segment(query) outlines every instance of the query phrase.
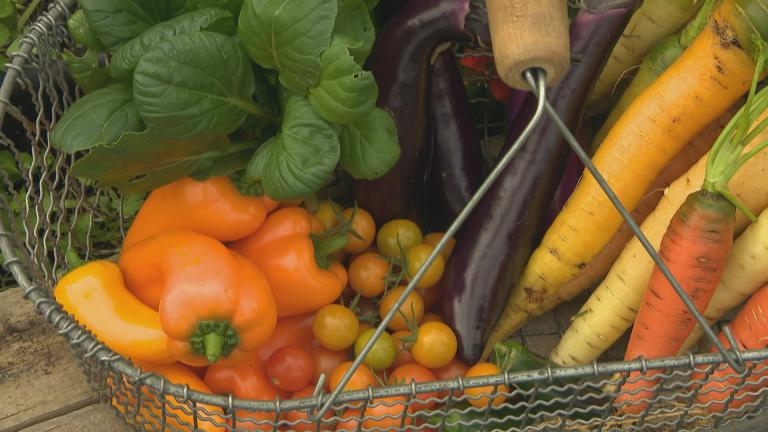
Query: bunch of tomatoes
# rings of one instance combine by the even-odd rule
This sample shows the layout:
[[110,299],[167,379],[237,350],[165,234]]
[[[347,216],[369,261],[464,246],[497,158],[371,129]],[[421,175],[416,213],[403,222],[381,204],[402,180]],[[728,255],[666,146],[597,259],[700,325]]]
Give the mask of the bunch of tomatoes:
[[[376,328],[395,306],[409,282],[425,263],[444,234],[437,232],[424,235],[419,226],[411,220],[397,219],[385,223],[377,230],[372,216],[362,208],[344,209],[329,201],[320,201],[313,213],[329,230],[340,223],[349,223],[352,229],[346,245],[336,258],[347,263],[349,285],[336,303],[325,306],[315,313],[311,325],[314,347],[285,346],[275,351],[266,362],[265,371],[272,384],[284,392],[293,392],[293,397],[310,397],[321,374],[326,376],[325,389],[334,392],[351,367],[353,354],[356,358],[372,337]],[[344,391],[363,390],[372,387],[449,380],[460,377],[500,374],[498,367],[490,363],[480,363],[470,368],[456,358],[457,338],[452,330],[435,310],[439,292],[438,285],[455,244],[454,239],[448,239],[446,246],[428,268],[387,325],[388,331],[382,333],[344,387]],[[363,429],[399,427],[407,397],[390,397],[375,401],[366,409],[363,423]],[[433,409],[445,395],[436,393],[419,394],[407,409],[414,411]],[[493,388],[466,388],[467,401],[477,407],[487,407]],[[350,420],[336,425],[336,430],[357,430],[358,422]],[[352,419],[360,416],[359,410],[351,408],[340,417]],[[497,395],[491,403],[498,405],[504,401],[503,397]]]

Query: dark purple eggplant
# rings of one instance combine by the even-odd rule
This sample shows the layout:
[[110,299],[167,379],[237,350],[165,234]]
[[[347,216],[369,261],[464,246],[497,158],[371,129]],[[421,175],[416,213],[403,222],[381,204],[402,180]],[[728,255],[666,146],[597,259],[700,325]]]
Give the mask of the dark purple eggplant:
[[436,57],[431,74],[430,110],[432,118],[433,156],[431,169],[430,196],[431,205],[429,211],[435,215],[434,219],[437,226],[444,230],[463,208],[479,187],[485,177],[486,169],[482,151],[478,140],[465,86],[453,50],[446,50]]
[[428,115],[429,72],[431,56],[437,46],[448,41],[469,40],[468,35],[463,30],[469,0],[412,0],[404,5],[401,11],[383,26],[376,40],[369,64],[379,88],[378,105],[391,113],[396,123],[401,155],[394,167],[384,177],[371,181],[358,181],[355,190],[355,196],[359,205],[369,211],[380,224],[392,219],[404,217],[419,219],[417,204],[424,201],[428,176],[428,167],[431,156],[431,142],[429,134]]
[[465,20],[465,30],[471,35],[473,45],[485,48],[491,48],[491,40],[490,31],[488,23],[488,15],[486,1],[484,0],[471,0],[469,5],[470,9]]
[[[490,330],[497,319],[533,248],[538,232],[543,229],[542,222],[557,187],[569,149],[554,123],[545,114],[523,146],[479,204],[456,237],[456,246],[440,284],[441,305],[444,318],[457,334],[459,341],[459,355],[468,365],[478,361]],[[582,117],[586,98],[603,64],[628,21],[637,2],[624,2],[623,7],[595,14],[583,9],[572,22],[570,32],[572,54],[581,59],[580,64],[573,64],[563,78],[553,88],[548,89],[547,98],[569,128],[576,130]],[[535,109],[536,98],[530,95],[518,119],[508,131],[507,147],[517,138]]]

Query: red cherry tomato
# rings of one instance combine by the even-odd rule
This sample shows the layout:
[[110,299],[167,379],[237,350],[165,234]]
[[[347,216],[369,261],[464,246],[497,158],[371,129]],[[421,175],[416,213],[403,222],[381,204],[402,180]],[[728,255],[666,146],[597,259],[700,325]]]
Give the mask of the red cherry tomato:
[[311,382],[314,372],[314,365],[312,357],[304,350],[298,347],[292,346],[287,346],[279,349],[272,354],[265,365],[265,370],[269,378],[273,385],[282,390],[292,392],[301,390]]

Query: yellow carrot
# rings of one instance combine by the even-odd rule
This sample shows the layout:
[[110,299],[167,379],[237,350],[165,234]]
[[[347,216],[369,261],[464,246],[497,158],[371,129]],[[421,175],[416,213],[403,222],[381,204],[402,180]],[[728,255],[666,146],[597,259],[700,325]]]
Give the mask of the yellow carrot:
[[[593,158],[593,162],[625,206],[630,210],[634,209],[658,174],[681,149],[708,124],[725,112],[749,87],[756,64],[747,53],[735,45],[734,32],[729,25],[732,20],[741,26],[742,15],[734,13],[733,0],[725,0],[714,13],[710,22],[678,59],[632,103],[608,134]],[[557,303],[551,300],[565,283],[574,278],[603,248],[624,222],[593,177],[586,171],[579,184],[531,257],[520,280],[510,294],[507,305],[486,343],[485,354],[489,353],[496,342],[505,339],[524,324],[528,318],[545,312]]]
[[[627,245],[603,281],[592,294],[575,318],[550,356],[550,360],[561,365],[586,364],[596,359],[632,325],[645,292],[654,264],[638,240],[634,237]],[[654,212],[646,218],[640,229],[657,250],[673,215],[688,195],[698,189],[703,182],[706,162],[705,156],[684,175],[670,185]],[[753,212],[758,212],[768,206],[768,178],[765,174],[768,169],[768,150],[763,150],[746,163],[728,184],[729,189]],[[742,213],[737,213],[735,223],[736,231],[744,229],[749,222]],[[752,141],[752,145],[768,138],[768,132],[764,131]],[[767,111],[757,121],[768,118]]]

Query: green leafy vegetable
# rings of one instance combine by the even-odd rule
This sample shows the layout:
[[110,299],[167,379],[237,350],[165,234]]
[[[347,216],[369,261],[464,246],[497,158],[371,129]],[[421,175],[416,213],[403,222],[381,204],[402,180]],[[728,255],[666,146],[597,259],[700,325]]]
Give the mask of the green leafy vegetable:
[[187,8],[190,10],[196,10],[208,8],[216,8],[230,12],[234,17],[238,16],[242,7],[244,0],[187,0]]
[[321,55],[322,72],[318,84],[309,91],[308,98],[313,107],[325,120],[341,124],[351,123],[363,117],[374,108],[378,92],[378,88],[371,72],[363,70],[354,60],[345,46],[333,45]]
[[280,0],[246,0],[240,15],[238,26],[238,34],[249,56],[258,64],[266,68],[279,70],[279,80],[286,88],[302,95],[317,82],[320,71],[320,55],[330,44],[332,32],[337,11],[337,0],[304,0],[300,1]]
[[104,46],[112,51],[137,36],[153,25],[173,17],[183,12],[185,7],[185,0],[78,0],[79,6],[83,9],[90,26]]
[[284,110],[284,118],[280,134],[262,145],[248,164],[248,175],[261,180],[265,191],[271,198],[279,200],[303,197],[316,191],[326,183],[331,176],[339,160],[340,148],[337,135],[333,128],[315,113],[308,101],[303,97],[292,95],[287,98]]
[[95,149],[72,166],[72,171],[76,176],[95,180],[106,186],[117,186],[121,191],[134,193],[147,191],[200,171],[211,169],[218,159],[248,149],[252,152],[255,145],[251,143],[230,145],[226,137],[218,136],[182,140],[158,136],[148,132],[126,134],[112,147],[100,147]]
[[346,45],[358,64],[362,65],[370,53],[372,49],[375,39],[375,28],[368,8],[364,0],[339,0],[338,13],[335,21],[333,38]]
[[0,184],[2,184],[2,180],[5,178],[10,181],[13,182],[21,180],[21,174],[18,168],[17,163],[13,155],[10,151],[6,150],[0,150]]
[[340,162],[344,170],[354,177],[360,179],[374,179],[382,176],[396,163],[400,156],[400,149],[397,139],[396,127],[392,118],[387,112],[379,108],[373,108],[367,116],[358,122],[345,126],[341,131],[339,135],[341,150]]
[[115,51],[110,64],[110,74],[117,79],[129,79],[140,58],[154,45],[175,35],[193,33],[201,31],[209,31],[230,36],[235,34],[235,23],[232,15],[228,12],[215,9],[203,9],[186,13],[164,22],[158,24],[150,28],[137,37],[126,43]]
[[130,86],[125,84],[117,84],[92,92],[79,99],[68,108],[59,122],[54,126],[50,136],[51,145],[62,151],[70,153],[116,142],[124,133],[144,130],[143,124],[134,104]]
[[70,50],[65,50],[62,55],[70,70],[71,75],[76,84],[87,92],[91,92],[103,87],[112,80],[106,68],[100,67],[99,62],[99,53],[88,49],[82,57],[75,56]]
[[67,20],[67,28],[74,41],[88,49],[99,51],[104,51],[106,49],[99,39],[87,20],[83,9],[79,9]]
[[142,57],[135,69],[133,83],[134,97],[139,113],[151,130],[178,138],[223,135],[231,133],[241,125],[248,113],[267,119],[273,117],[251,99],[255,87],[253,71],[246,55],[239,44],[229,37],[217,33],[202,32],[174,36],[157,44]]

